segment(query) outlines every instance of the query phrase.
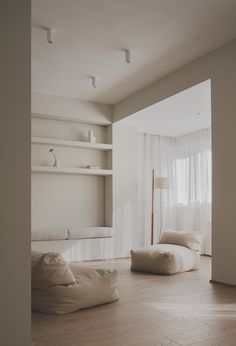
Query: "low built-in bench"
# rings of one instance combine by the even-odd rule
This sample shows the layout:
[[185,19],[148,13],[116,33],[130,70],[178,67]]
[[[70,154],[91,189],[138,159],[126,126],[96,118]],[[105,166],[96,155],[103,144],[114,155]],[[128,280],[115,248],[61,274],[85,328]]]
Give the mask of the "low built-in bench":
[[32,231],[31,240],[34,241],[47,241],[68,240],[82,239],[103,238],[112,238],[113,236],[113,229],[108,227],[85,227],[77,230],[73,230],[67,229],[56,231]]
[[75,230],[66,229],[57,231],[32,231],[31,246],[32,250],[42,252],[48,252],[53,251],[62,254],[67,261],[73,261],[88,260],[108,258],[114,258],[113,250],[114,248],[113,240],[114,230],[108,227],[82,227]]

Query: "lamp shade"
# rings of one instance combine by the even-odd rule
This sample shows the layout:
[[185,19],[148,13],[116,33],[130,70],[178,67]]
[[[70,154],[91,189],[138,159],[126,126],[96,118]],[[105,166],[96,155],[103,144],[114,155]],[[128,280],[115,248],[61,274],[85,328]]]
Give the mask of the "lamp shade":
[[168,177],[155,177],[154,182],[154,188],[157,189],[169,189],[170,187],[170,181]]

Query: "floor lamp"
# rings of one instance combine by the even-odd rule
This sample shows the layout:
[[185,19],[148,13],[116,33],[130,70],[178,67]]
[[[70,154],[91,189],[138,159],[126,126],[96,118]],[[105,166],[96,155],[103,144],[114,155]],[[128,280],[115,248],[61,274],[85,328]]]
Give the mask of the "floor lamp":
[[154,243],[154,200],[155,190],[158,189],[160,190],[160,234],[161,236],[162,228],[162,190],[169,189],[170,187],[169,177],[155,177],[155,173],[153,169],[152,174],[152,208],[151,227],[151,245],[155,244]]

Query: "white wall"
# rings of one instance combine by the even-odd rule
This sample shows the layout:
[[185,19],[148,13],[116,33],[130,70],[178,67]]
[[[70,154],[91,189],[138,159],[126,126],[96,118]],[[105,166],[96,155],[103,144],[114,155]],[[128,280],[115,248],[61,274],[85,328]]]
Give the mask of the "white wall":
[[235,92],[236,80],[236,39],[228,44],[200,58],[133,95],[114,107],[114,122],[125,117],[194,85],[210,78],[212,87],[212,140],[213,162],[213,228],[212,232],[213,242],[212,280],[236,285],[236,274],[235,270],[236,256],[235,246],[236,240],[236,215],[235,210],[236,190],[233,185],[236,174],[236,164],[234,158],[235,154],[236,102]]
[[144,244],[144,234],[142,221],[140,224],[140,214],[143,215],[138,209],[140,205],[139,200],[142,196],[142,192],[139,188],[144,185],[139,183],[142,178],[137,173],[142,171],[139,167],[140,162],[142,162],[141,158],[143,146],[142,144],[143,136],[139,134],[135,128],[114,124],[113,127],[113,143],[114,147],[113,156],[113,167],[114,171],[113,176],[113,219],[115,232],[114,247],[114,257],[125,257],[130,255],[130,249],[139,247]]
[[0,191],[1,196],[0,219],[1,272],[0,299],[0,346],[26,346],[31,345],[30,319],[31,309],[30,254],[30,65],[30,39],[31,17],[29,0],[1,0],[0,5],[0,32],[1,42],[0,65],[0,159]]

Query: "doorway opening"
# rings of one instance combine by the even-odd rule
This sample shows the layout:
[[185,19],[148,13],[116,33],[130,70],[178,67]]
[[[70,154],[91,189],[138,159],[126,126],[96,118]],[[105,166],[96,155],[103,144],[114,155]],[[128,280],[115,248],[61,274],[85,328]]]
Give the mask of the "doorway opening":
[[[127,198],[124,205],[121,200],[117,206],[121,228],[133,228],[130,236],[133,247],[137,246],[151,245],[151,235],[155,244],[159,241],[161,232],[168,229],[187,232],[204,232],[205,238],[201,254],[212,255],[211,244],[212,173],[211,124],[211,81],[207,80],[198,84],[119,121],[113,125],[114,155],[114,167],[119,161],[119,171],[114,170],[114,194],[119,196],[119,191],[124,191],[124,180],[119,178],[125,174],[130,203],[128,209]],[[169,181],[167,190],[156,189],[154,197],[152,202],[152,192],[151,173],[154,169],[155,177],[166,177]],[[126,225],[127,214],[133,213],[127,218],[135,220],[132,225]],[[154,209],[154,223],[152,227],[152,209]],[[150,233],[153,226],[153,235]],[[132,202],[133,208],[129,207]]]

